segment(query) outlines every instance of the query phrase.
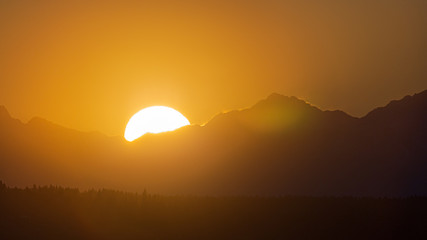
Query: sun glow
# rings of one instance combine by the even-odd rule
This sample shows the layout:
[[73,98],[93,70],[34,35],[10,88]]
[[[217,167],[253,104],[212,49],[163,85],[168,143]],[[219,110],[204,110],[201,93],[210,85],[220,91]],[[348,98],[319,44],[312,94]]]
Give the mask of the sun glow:
[[153,106],[141,110],[132,116],[129,121],[126,127],[124,136],[127,141],[133,141],[147,133],[159,133],[168,131],[172,131],[179,128],[190,124],[186,117],[177,111],[171,108],[163,106]]

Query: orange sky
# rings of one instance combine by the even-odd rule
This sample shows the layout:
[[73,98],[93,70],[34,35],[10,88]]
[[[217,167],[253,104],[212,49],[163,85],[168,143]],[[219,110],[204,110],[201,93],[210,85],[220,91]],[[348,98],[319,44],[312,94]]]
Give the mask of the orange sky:
[[363,115],[376,106],[384,105],[390,100],[427,89],[427,1],[421,0],[303,1],[280,1],[274,0],[252,1],[34,1],[19,1],[5,0],[0,2],[0,105],[5,105],[13,116],[25,121],[36,115],[65,126],[81,130],[97,130],[110,135],[122,135],[128,119],[141,108],[153,105],[167,105],[180,111],[193,123],[203,123],[220,111],[250,106],[273,92],[300,97],[324,109],[341,109],[355,116]]

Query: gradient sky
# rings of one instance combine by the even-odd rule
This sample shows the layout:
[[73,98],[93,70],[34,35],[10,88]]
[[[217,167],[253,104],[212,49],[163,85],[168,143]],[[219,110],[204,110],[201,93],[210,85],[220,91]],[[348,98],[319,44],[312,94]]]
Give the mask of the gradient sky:
[[273,92],[300,97],[323,109],[341,109],[355,116],[362,116],[375,107],[385,105],[388,101],[427,89],[427,0],[379,0],[343,1],[335,0],[317,1],[313,0],[211,1],[44,1],[0,0],[0,105],[5,105],[14,117],[27,121],[35,115],[65,126],[85,131],[96,130],[111,135],[122,135],[129,118],[140,109],[153,105],[167,105],[181,112],[193,123],[205,123],[218,112],[250,106]]

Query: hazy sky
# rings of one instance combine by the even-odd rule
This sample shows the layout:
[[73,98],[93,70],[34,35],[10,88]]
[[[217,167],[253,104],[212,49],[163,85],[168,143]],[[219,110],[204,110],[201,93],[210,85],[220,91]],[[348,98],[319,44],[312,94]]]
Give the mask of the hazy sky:
[[386,104],[390,100],[427,89],[427,0],[334,0],[320,1],[316,0],[204,1],[65,1],[44,1],[0,0],[0,105],[5,105],[13,116],[25,121],[36,115],[65,126],[81,130],[97,130],[110,135],[122,135],[127,121],[138,110],[151,105],[167,105],[180,111],[193,123],[203,123],[220,111],[248,107],[273,92],[300,97],[323,109],[340,109],[356,116],[362,116],[375,107]]

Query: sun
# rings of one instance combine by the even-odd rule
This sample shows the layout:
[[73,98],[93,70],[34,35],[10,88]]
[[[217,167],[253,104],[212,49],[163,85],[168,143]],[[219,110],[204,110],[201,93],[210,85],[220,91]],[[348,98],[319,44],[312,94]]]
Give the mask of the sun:
[[147,133],[159,133],[174,130],[190,124],[187,118],[179,112],[172,108],[164,106],[151,106],[153,107],[148,107],[141,110],[132,116],[127,124],[125,131],[124,136],[126,140],[131,142]]

